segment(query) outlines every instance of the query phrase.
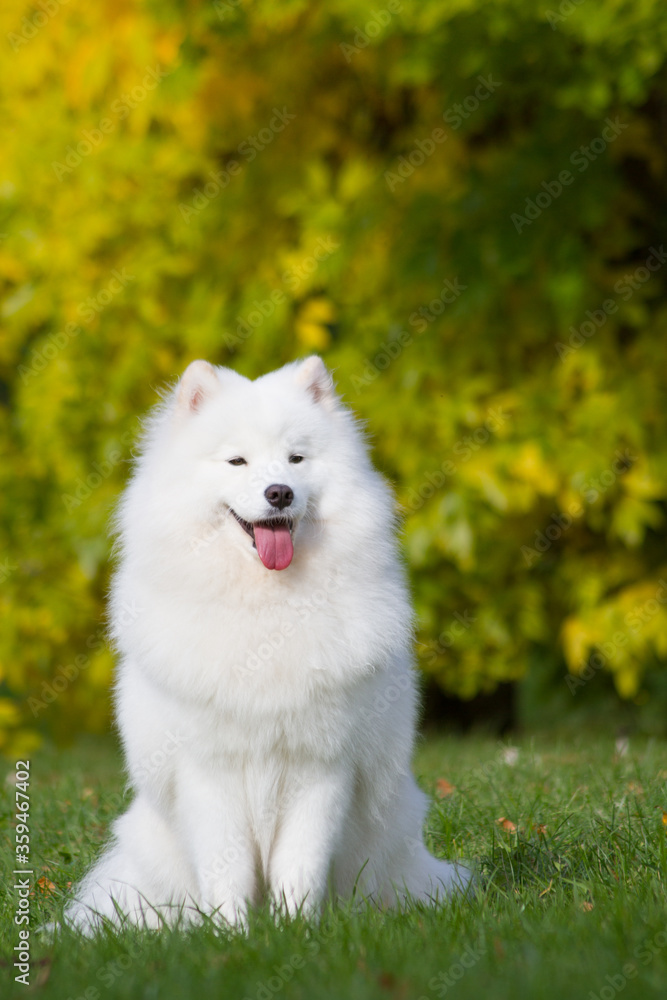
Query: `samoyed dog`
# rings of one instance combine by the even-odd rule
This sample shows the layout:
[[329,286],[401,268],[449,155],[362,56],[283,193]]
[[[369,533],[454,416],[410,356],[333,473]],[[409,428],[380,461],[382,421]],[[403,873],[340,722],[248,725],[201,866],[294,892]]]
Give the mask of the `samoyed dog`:
[[78,887],[64,921],[90,934],[107,921],[155,928],[176,919],[210,917],[243,927],[249,907],[267,898],[285,913],[316,912],[326,897],[361,897],[384,907],[411,900],[436,902],[469,882],[467,869],[433,858],[423,844],[422,829],[427,804],[410,771],[415,730],[416,692],[412,661],[412,612],[396,544],[394,501],[385,480],[373,469],[360,428],[336,395],[331,376],[319,357],[313,356],[252,381],[228,369],[195,360],[148,422],[143,449],[117,515],[120,557],[111,592],[112,633],[120,658],[116,690],[116,713],[134,797],[128,811],[115,822],[111,844]]

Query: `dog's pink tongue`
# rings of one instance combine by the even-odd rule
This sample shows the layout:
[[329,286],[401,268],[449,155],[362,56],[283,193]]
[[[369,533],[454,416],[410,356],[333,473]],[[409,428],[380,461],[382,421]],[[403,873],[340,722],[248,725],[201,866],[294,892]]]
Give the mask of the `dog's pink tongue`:
[[286,568],[291,563],[293,556],[293,545],[289,528],[285,523],[274,526],[261,525],[257,524],[253,526],[256,548],[262,562],[266,568],[281,570]]

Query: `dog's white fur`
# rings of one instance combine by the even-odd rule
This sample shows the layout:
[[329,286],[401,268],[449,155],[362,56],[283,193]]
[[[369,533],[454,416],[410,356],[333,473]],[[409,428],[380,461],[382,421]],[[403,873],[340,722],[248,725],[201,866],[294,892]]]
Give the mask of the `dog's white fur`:
[[[81,884],[64,917],[88,934],[106,919],[158,927],[174,913],[206,914],[244,925],[248,906],[268,895],[289,912],[317,910],[330,886],[336,895],[349,896],[355,888],[378,904],[394,905],[406,898],[432,902],[467,882],[466,870],[431,857],[422,841],[422,828],[427,802],[410,772],[417,698],[411,658],[412,614],[396,546],[394,503],[388,486],[371,465],[362,433],[334,392],[331,376],[319,358],[312,357],[251,381],[232,371],[195,361],[148,424],[144,448],[117,515],[121,557],[111,595],[113,634],[120,658],[115,707],[135,800],[115,823],[113,841]],[[272,513],[263,492],[273,482],[293,488],[294,558],[286,570],[268,570],[230,508],[251,523]],[[247,465],[229,465],[236,456],[246,458]]]

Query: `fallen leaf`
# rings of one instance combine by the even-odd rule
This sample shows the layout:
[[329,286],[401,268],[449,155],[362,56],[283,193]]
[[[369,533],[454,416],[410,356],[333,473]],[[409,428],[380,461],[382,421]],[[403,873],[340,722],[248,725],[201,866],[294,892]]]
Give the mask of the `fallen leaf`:
[[594,904],[588,901],[585,901],[581,903],[581,909],[586,912],[593,910],[594,906]]
[[44,876],[43,876],[37,880],[37,885],[42,893],[46,895],[50,894],[57,889],[56,885],[54,883]]
[[445,797],[453,794],[456,790],[455,786],[445,779],[441,777],[436,783],[438,797]]
[[541,824],[536,827],[536,833],[540,836],[546,836],[547,830],[547,828],[545,824]]
[[50,975],[52,958],[48,957],[37,960],[36,964],[38,968],[36,977],[31,984],[33,990],[42,986],[48,981]]
[[378,977],[378,981],[381,988],[389,990],[393,990],[396,984],[396,979],[394,975],[389,972],[382,972]]
[[516,831],[516,825],[512,821],[508,819],[503,816],[497,819],[497,823],[505,830],[509,832],[513,832]]

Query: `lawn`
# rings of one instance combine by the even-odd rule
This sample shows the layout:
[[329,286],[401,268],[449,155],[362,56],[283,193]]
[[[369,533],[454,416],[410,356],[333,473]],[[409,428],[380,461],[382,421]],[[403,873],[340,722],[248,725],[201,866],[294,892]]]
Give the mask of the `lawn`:
[[[31,991],[44,998],[100,1000],[115,998],[222,998],[232,1000],[396,998],[400,1000],[554,998],[607,1000],[667,996],[667,838],[662,809],[667,810],[667,742],[653,739],[620,740],[588,731],[576,735],[525,737],[503,742],[483,736],[461,738],[430,736],[421,743],[414,766],[424,788],[435,796],[426,831],[431,848],[441,856],[476,859],[481,873],[476,898],[437,909],[414,908],[402,913],[329,908],[319,926],[301,919],[277,927],[265,911],[254,914],[248,936],[204,926],[186,933],[126,933],[83,942],[70,932],[60,932],[53,943],[39,938],[34,928],[58,913],[71,882],[77,879],[104,840],[108,824],[124,803],[119,752],[111,741],[87,740],[66,751],[43,751],[32,756],[30,789],[31,883]],[[13,888],[14,788],[12,767],[2,785],[4,899],[0,996],[23,996],[27,987],[14,982],[12,951],[19,939],[13,917],[19,896]]]

